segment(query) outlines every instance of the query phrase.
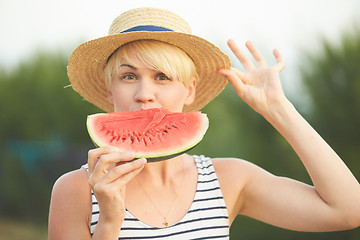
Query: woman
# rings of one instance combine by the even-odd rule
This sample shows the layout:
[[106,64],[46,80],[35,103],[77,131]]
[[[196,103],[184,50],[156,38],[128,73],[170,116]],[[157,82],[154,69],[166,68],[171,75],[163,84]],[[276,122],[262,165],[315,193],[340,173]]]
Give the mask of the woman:
[[231,68],[228,57],[212,44],[191,34],[190,28],[183,19],[165,10],[149,8],[140,8],[123,13],[111,25],[109,36],[88,42],[78,47],[70,58],[68,73],[72,85],[83,97],[106,111],[132,111],[150,108],[166,108],[174,112],[199,110],[220,93],[228,80],[242,99],[277,129],[294,149],[306,168],[314,184],[310,186],[288,178],[275,176],[247,161],[234,158],[209,159],[203,156],[192,156],[185,154],[162,162],[146,163],[146,159],[133,160],[133,153],[120,151],[115,148],[106,147],[89,150],[88,164],[77,170],[64,175],[54,185],[49,217],[49,239],[203,239],[229,239],[229,226],[238,214],[245,215],[279,227],[300,231],[333,231],[354,228],[360,226],[360,190],[359,183],[339,157],[299,114],[284,95],[278,74],[284,67],[283,59],[277,49],[273,52],[277,63],[273,66],[268,66],[264,58],[250,41],[245,44],[256,61],[256,67],[233,41],[229,40],[228,45],[242,64],[246,72]]

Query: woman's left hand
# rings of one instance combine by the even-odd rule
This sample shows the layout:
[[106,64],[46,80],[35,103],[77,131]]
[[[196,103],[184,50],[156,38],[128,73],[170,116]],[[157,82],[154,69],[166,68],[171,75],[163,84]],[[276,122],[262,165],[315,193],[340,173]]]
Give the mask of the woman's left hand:
[[240,49],[233,40],[229,40],[228,44],[231,50],[240,61],[246,72],[243,72],[237,69],[233,68],[231,70],[227,69],[221,69],[217,71],[227,78],[237,93],[239,97],[243,99],[246,103],[256,111],[264,116],[270,113],[272,108],[286,99],[280,81],[279,74],[285,66],[281,55],[278,50],[274,49],[273,53],[277,63],[273,66],[269,67],[265,59],[262,55],[256,48],[252,42],[246,42],[247,47],[256,61],[257,65],[254,64]]

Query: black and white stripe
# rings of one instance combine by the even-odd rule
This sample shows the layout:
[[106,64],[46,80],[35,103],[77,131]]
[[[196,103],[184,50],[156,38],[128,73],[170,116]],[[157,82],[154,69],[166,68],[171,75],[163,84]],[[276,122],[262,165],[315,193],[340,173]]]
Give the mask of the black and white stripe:
[[[152,227],[140,221],[128,211],[120,232],[119,240],[144,239],[217,239],[229,239],[229,221],[226,206],[220,188],[215,171],[210,158],[202,156],[194,156],[198,171],[198,184],[194,200],[187,214],[177,223],[171,226],[163,228]],[[93,233],[98,221],[99,215],[99,207],[94,194],[92,194],[92,206],[91,235]],[[83,167],[88,168],[85,164]]]

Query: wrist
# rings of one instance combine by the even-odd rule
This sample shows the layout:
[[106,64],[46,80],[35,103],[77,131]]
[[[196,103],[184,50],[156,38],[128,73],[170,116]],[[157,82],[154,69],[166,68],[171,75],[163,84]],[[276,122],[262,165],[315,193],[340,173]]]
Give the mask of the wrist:
[[285,97],[280,100],[279,100],[275,103],[273,103],[269,109],[268,108],[264,115],[263,116],[266,120],[276,128],[278,127],[276,126],[282,125],[289,122],[289,119],[293,116],[294,112],[298,112],[295,109],[295,108],[291,102]]
[[100,216],[94,232],[92,240],[93,239],[118,239],[122,223],[123,223],[125,217],[120,218],[116,219],[111,219],[104,217]]
[[106,225],[111,225],[115,227],[121,227],[122,224],[125,218],[125,209],[124,212],[122,214],[118,214],[115,216],[108,216],[104,214],[100,214],[102,213],[100,211],[99,219],[99,223]]

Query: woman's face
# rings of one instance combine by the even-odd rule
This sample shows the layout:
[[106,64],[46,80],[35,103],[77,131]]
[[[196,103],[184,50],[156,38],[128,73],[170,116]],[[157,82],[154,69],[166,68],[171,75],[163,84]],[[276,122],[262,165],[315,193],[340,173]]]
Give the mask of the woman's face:
[[114,105],[114,112],[130,111],[134,111],[142,109],[157,108],[165,108],[173,112],[181,112],[184,106],[192,103],[195,97],[195,79],[191,85],[187,89],[183,83],[175,79],[170,79],[163,73],[149,68],[140,61],[131,57],[133,64],[128,63],[126,60],[122,59],[110,87],[108,94],[108,99],[110,103]]

